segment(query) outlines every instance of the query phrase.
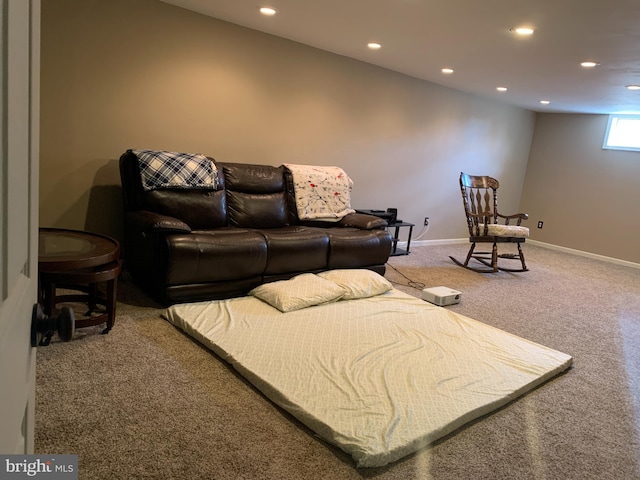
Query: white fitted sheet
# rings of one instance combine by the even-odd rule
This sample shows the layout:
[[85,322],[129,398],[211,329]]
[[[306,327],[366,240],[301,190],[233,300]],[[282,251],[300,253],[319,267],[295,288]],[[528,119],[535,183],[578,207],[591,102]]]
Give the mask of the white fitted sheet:
[[350,454],[358,467],[378,467],[399,459],[431,443],[468,422],[494,410],[568,368],[572,362],[571,356],[526,340],[392,289],[385,294],[365,299],[342,301],[284,313],[253,297],[171,306],[164,317],[209,348],[232,365],[272,401],[289,412],[324,439]]

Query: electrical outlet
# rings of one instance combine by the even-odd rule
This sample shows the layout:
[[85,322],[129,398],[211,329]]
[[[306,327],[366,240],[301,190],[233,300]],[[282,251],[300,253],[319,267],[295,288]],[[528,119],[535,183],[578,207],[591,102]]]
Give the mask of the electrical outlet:
[[545,222],[541,221],[538,221],[537,227],[540,229],[544,228],[543,227],[543,223]]
[[429,219],[430,221],[429,217],[425,217],[424,220],[424,226],[428,226],[429,224]]

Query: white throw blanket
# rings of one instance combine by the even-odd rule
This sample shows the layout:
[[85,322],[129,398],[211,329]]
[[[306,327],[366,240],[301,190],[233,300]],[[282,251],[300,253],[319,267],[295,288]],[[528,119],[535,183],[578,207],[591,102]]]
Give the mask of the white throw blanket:
[[285,164],[285,166],[292,174],[298,217],[302,220],[338,221],[347,214],[356,212],[350,206],[350,198],[353,182],[342,168],[331,166],[316,166]]

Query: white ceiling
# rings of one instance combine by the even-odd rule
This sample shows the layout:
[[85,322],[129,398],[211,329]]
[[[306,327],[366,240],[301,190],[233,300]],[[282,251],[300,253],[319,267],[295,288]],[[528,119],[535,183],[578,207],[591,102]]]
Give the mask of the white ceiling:
[[[640,0],[263,0],[161,0],[168,3],[227,21],[383,67],[442,85],[492,98],[534,111],[584,113],[640,113],[640,91],[628,91],[625,85],[640,84]],[[510,29],[522,25],[532,26],[536,31],[531,37],[517,37]],[[258,12],[259,6],[271,6],[279,11],[274,17],[265,17]],[[591,59],[601,64],[593,69],[582,68],[580,62]],[[367,48],[368,41],[383,44],[380,50],[372,51]],[[443,67],[455,68],[455,73],[446,76],[440,72]],[[498,86],[508,86],[508,92],[496,92]],[[550,100],[550,105],[541,105],[539,100]]]

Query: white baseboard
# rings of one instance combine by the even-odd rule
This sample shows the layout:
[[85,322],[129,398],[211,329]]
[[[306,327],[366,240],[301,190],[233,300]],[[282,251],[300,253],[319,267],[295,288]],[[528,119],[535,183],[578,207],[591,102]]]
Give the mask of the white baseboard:
[[[460,244],[469,243],[468,238],[462,238],[458,239],[448,239],[426,240],[417,240],[411,242],[411,246],[420,246],[437,245],[456,244]],[[399,242],[399,245],[404,244],[404,247],[406,247],[406,242]]]
[[640,264],[638,263],[628,261],[615,258],[592,253],[578,250],[534,240],[528,239],[527,242],[537,246],[585,257],[603,261],[633,268],[640,268]]
[[[592,253],[569,248],[530,239],[527,239],[527,242],[537,246],[576,255],[625,266],[640,269],[640,263],[637,263]],[[417,246],[441,245],[454,244],[460,244],[469,243],[468,238],[459,238],[457,239],[420,240],[412,241],[410,247]],[[406,242],[399,242],[398,246],[406,247]]]

